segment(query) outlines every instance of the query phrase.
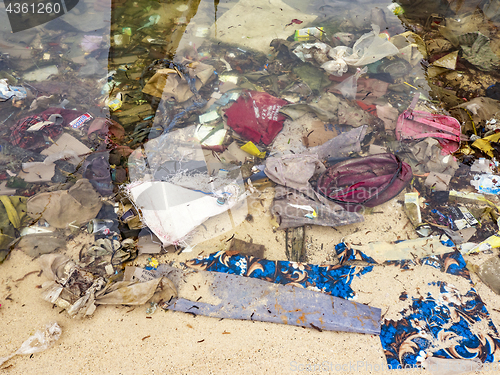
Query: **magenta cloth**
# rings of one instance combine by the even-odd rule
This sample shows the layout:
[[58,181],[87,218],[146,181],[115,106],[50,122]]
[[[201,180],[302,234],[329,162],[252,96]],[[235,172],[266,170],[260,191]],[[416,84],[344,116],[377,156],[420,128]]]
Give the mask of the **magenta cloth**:
[[289,102],[272,96],[264,92],[250,91],[244,91],[238,99],[225,113],[227,117],[227,124],[237,133],[249,140],[255,143],[262,141],[265,145],[269,145],[276,136],[283,128],[283,123],[286,118],[284,115],[279,113],[280,108]]
[[365,207],[375,207],[393,198],[403,190],[410,182],[413,176],[410,165],[402,161],[396,155],[385,153],[350,159],[335,164],[327,169],[319,178],[317,182],[317,192],[351,212],[359,212]]

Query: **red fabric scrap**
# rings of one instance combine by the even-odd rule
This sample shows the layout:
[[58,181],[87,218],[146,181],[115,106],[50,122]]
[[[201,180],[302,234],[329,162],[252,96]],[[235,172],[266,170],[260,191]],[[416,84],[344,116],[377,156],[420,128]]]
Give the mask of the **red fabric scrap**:
[[283,123],[286,118],[283,114],[279,113],[280,108],[288,103],[286,100],[280,99],[272,96],[264,92],[250,91],[245,91],[232,106],[227,109],[225,113],[227,117],[227,124],[236,132],[252,142],[257,143],[261,141],[266,145],[270,144],[283,127]]
[[370,104],[372,105],[368,105],[363,102],[358,100],[358,101],[355,102],[360,106],[360,108],[363,110],[369,113],[374,116],[377,116],[376,105]]
[[[12,128],[11,138],[10,139],[11,143],[25,149],[35,149],[48,147],[48,145],[45,141],[45,137],[56,138],[62,133],[63,127],[82,114],[80,111],[68,110],[60,108],[50,108],[37,115],[34,115],[23,118],[16,122]],[[38,131],[30,132],[26,131],[32,126],[43,121],[48,121],[52,114],[57,114],[62,116],[62,123],[58,124],[55,123],[46,125]]]

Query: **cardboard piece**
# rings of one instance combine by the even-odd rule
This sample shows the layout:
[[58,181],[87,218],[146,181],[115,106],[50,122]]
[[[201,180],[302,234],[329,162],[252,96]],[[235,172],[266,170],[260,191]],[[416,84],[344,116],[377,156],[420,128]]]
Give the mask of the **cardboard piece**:
[[18,177],[23,179],[24,181],[32,183],[39,183],[51,181],[51,179],[54,175],[55,171],[55,163],[34,162],[29,163],[22,163],[22,170],[19,172]]
[[452,177],[451,175],[447,174],[434,172],[430,172],[428,177],[427,177],[425,181],[425,185],[429,187],[435,191],[446,191],[448,190],[448,186]]
[[78,165],[82,159],[82,155],[85,155],[91,153],[91,150],[85,145],[74,137],[67,133],[63,133],[57,140],[56,142],[46,149],[41,152],[42,155],[48,156],[57,154],[62,155],[66,155],[66,160],[70,163],[74,165]]

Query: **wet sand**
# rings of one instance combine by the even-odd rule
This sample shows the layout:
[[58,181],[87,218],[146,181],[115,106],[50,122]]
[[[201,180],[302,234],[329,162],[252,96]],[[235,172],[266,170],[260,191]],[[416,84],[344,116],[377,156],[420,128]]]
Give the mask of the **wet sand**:
[[[313,329],[251,321],[224,320],[157,309],[153,315],[146,314],[147,305],[134,307],[126,306],[98,306],[92,318],[74,319],[42,299],[39,287],[47,279],[39,273],[40,268],[36,260],[15,249],[0,267],[0,316],[3,323],[0,338],[3,344],[0,355],[6,355],[16,350],[31,335],[50,321],[57,321],[63,330],[62,338],[46,351],[30,356],[16,356],[2,366],[2,372],[8,374],[66,374],[70,373],[93,374],[231,374],[238,372],[251,374],[330,373],[359,373],[363,374],[396,373],[385,369],[386,362],[379,337],[372,335],[325,331],[320,332]],[[336,228],[306,227],[306,254],[308,263],[329,263],[335,258],[333,247],[343,239],[347,242],[364,244],[376,240],[392,240],[416,237],[401,209],[400,196],[376,208],[375,214],[365,216],[365,223]],[[253,222],[245,222],[232,231],[198,245],[189,253],[168,253],[157,257],[161,262],[182,261],[229,247],[228,239],[233,235],[237,238],[265,245],[267,259],[286,259],[284,232],[273,230],[268,209],[272,195],[270,190],[262,194],[263,205],[250,205]],[[500,297],[479,281],[476,286],[496,326],[500,328],[500,310],[495,310],[495,306],[500,306]],[[79,249],[75,241],[70,241],[65,254],[76,257]],[[384,307],[392,301],[372,301],[371,306]],[[378,285],[388,290],[387,297],[391,298],[391,279],[387,278],[387,285]],[[148,255],[141,255],[133,264],[144,265]],[[406,370],[410,373],[428,373],[423,370]],[[479,280],[473,275],[474,283]]]

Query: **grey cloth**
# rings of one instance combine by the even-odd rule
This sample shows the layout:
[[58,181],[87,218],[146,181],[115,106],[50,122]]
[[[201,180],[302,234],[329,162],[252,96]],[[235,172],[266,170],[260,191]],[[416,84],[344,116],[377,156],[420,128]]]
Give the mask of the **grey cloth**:
[[271,209],[273,214],[277,217],[279,225],[279,229],[284,229],[298,227],[305,225],[317,225],[334,227],[356,223],[363,222],[365,218],[361,214],[347,211],[342,207],[332,202],[320,202],[319,199],[314,200],[295,190],[280,186],[276,187],[274,202]]

